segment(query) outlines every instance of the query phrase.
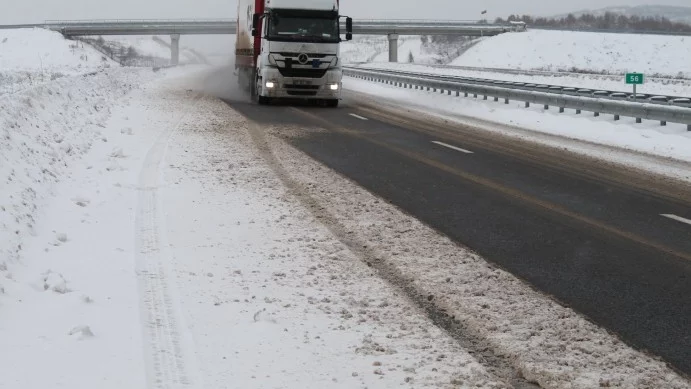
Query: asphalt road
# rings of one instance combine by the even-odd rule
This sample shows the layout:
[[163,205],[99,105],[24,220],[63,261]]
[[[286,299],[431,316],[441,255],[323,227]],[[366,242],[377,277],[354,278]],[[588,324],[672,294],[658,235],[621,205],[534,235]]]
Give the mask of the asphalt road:
[[617,334],[629,344],[656,354],[684,373],[691,374],[691,209],[690,192],[658,189],[654,182],[640,177],[632,177],[588,161],[569,158],[549,150],[504,139],[490,139],[482,132],[469,127],[437,124],[402,116],[351,98],[338,109],[292,106],[263,106],[229,101],[232,107],[256,122],[323,127],[326,131],[291,140],[297,148],[392,203],[453,239]]

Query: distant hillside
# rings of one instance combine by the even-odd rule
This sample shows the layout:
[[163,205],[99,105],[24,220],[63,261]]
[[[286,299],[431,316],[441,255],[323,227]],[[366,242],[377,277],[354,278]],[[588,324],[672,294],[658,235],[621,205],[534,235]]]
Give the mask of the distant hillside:
[[[639,6],[617,6],[609,7],[593,10],[584,10],[570,13],[577,17],[586,14],[590,14],[596,16],[602,16],[608,12],[628,16],[628,17],[635,16],[643,18],[650,17],[663,17],[668,19],[673,22],[678,22],[691,24],[691,7],[656,5],[643,5]],[[554,16],[556,19],[568,17],[568,14]]]
[[[611,7],[590,11],[581,11],[553,17],[539,17],[528,15],[509,15],[507,21],[522,21],[533,27],[574,30],[595,31],[665,33],[680,33],[687,34],[691,33],[691,7],[653,6],[638,6],[636,7]],[[494,22],[501,23],[506,21],[501,18],[497,18]]]

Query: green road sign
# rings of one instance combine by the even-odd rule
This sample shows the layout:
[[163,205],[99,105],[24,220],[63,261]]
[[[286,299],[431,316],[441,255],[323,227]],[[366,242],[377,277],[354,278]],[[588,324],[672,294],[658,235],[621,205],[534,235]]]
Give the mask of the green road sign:
[[644,75],[641,73],[627,73],[626,76],[626,84],[630,84],[639,85],[644,83]]

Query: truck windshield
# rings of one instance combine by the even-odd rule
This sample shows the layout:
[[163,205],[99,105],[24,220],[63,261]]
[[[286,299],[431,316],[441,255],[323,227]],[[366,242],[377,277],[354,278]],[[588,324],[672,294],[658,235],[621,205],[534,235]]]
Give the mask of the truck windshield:
[[270,40],[283,41],[296,41],[337,43],[340,41],[339,32],[339,21],[337,17],[328,16],[303,16],[287,14],[272,13],[269,18],[267,37]]

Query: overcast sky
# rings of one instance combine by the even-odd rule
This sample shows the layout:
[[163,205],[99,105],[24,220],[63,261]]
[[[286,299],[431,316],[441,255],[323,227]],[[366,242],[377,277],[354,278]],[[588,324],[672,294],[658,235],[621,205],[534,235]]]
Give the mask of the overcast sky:
[[[157,18],[234,18],[236,14],[236,0],[0,0],[0,24],[29,23],[41,22],[48,19]],[[487,9],[487,18],[492,19],[514,13],[540,15],[550,15],[585,9],[593,9],[613,5],[636,5],[645,4],[690,6],[690,0],[579,0],[575,1],[561,0],[495,0],[475,1],[453,0],[342,0],[342,13],[358,18],[429,18],[464,20],[475,20],[481,18],[481,12]]]

